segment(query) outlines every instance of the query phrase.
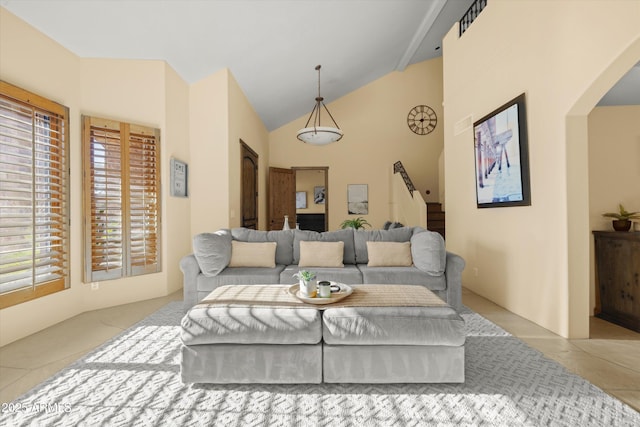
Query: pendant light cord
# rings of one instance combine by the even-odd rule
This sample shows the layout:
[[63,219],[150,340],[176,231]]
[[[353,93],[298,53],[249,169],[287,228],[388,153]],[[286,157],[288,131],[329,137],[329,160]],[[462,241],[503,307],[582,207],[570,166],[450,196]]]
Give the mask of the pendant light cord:
[[322,101],[320,83],[320,78],[321,80],[320,73],[321,65],[317,65],[315,69],[318,71],[318,99],[319,97],[321,102]]

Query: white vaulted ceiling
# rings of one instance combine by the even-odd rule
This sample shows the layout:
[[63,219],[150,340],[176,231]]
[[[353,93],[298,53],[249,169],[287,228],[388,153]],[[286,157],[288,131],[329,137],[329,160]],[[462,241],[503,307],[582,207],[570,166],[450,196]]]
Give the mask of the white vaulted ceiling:
[[0,0],[1,5],[79,56],[87,58],[118,58],[166,60],[189,84],[228,67],[267,128],[272,130],[310,112],[317,94],[317,65],[322,64],[322,93],[327,103],[404,66],[441,55],[440,45],[443,36],[466,11],[473,0],[137,0]]
[[442,55],[441,39],[463,15],[474,0],[0,0],[1,5],[79,56],[87,58],[116,58],[166,60],[189,84],[225,68],[229,68],[267,128],[272,130],[308,113],[312,108],[317,91],[316,64],[322,64],[322,93],[327,103],[395,70],[402,71],[406,66]]

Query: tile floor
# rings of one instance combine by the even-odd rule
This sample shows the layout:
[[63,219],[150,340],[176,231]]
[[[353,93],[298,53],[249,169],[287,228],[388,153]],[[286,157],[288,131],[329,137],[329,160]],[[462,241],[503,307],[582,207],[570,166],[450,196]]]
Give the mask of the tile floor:
[[[543,328],[512,313],[471,291],[463,289],[463,303],[551,358],[562,364],[569,370],[587,379],[602,389],[640,411],[640,334],[596,318],[591,319],[591,339],[569,340],[562,338]],[[170,296],[84,313],[25,338],[0,348],[0,402],[10,402],[86,353],[171,301],[181,300],[182,295],[180,290]]]

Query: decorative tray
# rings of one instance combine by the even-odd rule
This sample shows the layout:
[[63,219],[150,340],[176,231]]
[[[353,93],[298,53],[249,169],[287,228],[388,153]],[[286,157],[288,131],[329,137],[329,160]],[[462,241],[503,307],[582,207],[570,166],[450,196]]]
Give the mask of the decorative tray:
[[[302,301],[307,303],[319,305],[334,303],[341,300],[345,298],[353,293],[353,288],[348,285],[341,283],[330,281],[331,285],[332,291],[329,298],[316,297],[312,297],[314,298],[302,296],[300,293],[299,284],[295,284],[289,287],[288,291],[297,298]],[[339,289],[338,291],[333,291],[336,285]]]

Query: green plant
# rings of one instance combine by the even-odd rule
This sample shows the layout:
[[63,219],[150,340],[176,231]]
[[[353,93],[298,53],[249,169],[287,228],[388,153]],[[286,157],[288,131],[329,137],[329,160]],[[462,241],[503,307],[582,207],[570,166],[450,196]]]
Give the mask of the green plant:
[[622,204],[619,204],[619,211],[616,213],[604,213],[603,216],[606,217],[614,218],[618,220],[629,220],[640,219],[640,212],[630,212],[625,209]]
[[367,226],[371,226],[365,219],[361,217],[359,217],[352,219],[348,219],[342,222],[341,227],[342,229],[351,228],[358,230],[359,229],[364,229],[366,225]]
[[316,273],[306,270],[300,270],[299,272],[294,274],[293,277],[299,280],[304,280],[302,281],[308,282],[312,280],[316,277]]

